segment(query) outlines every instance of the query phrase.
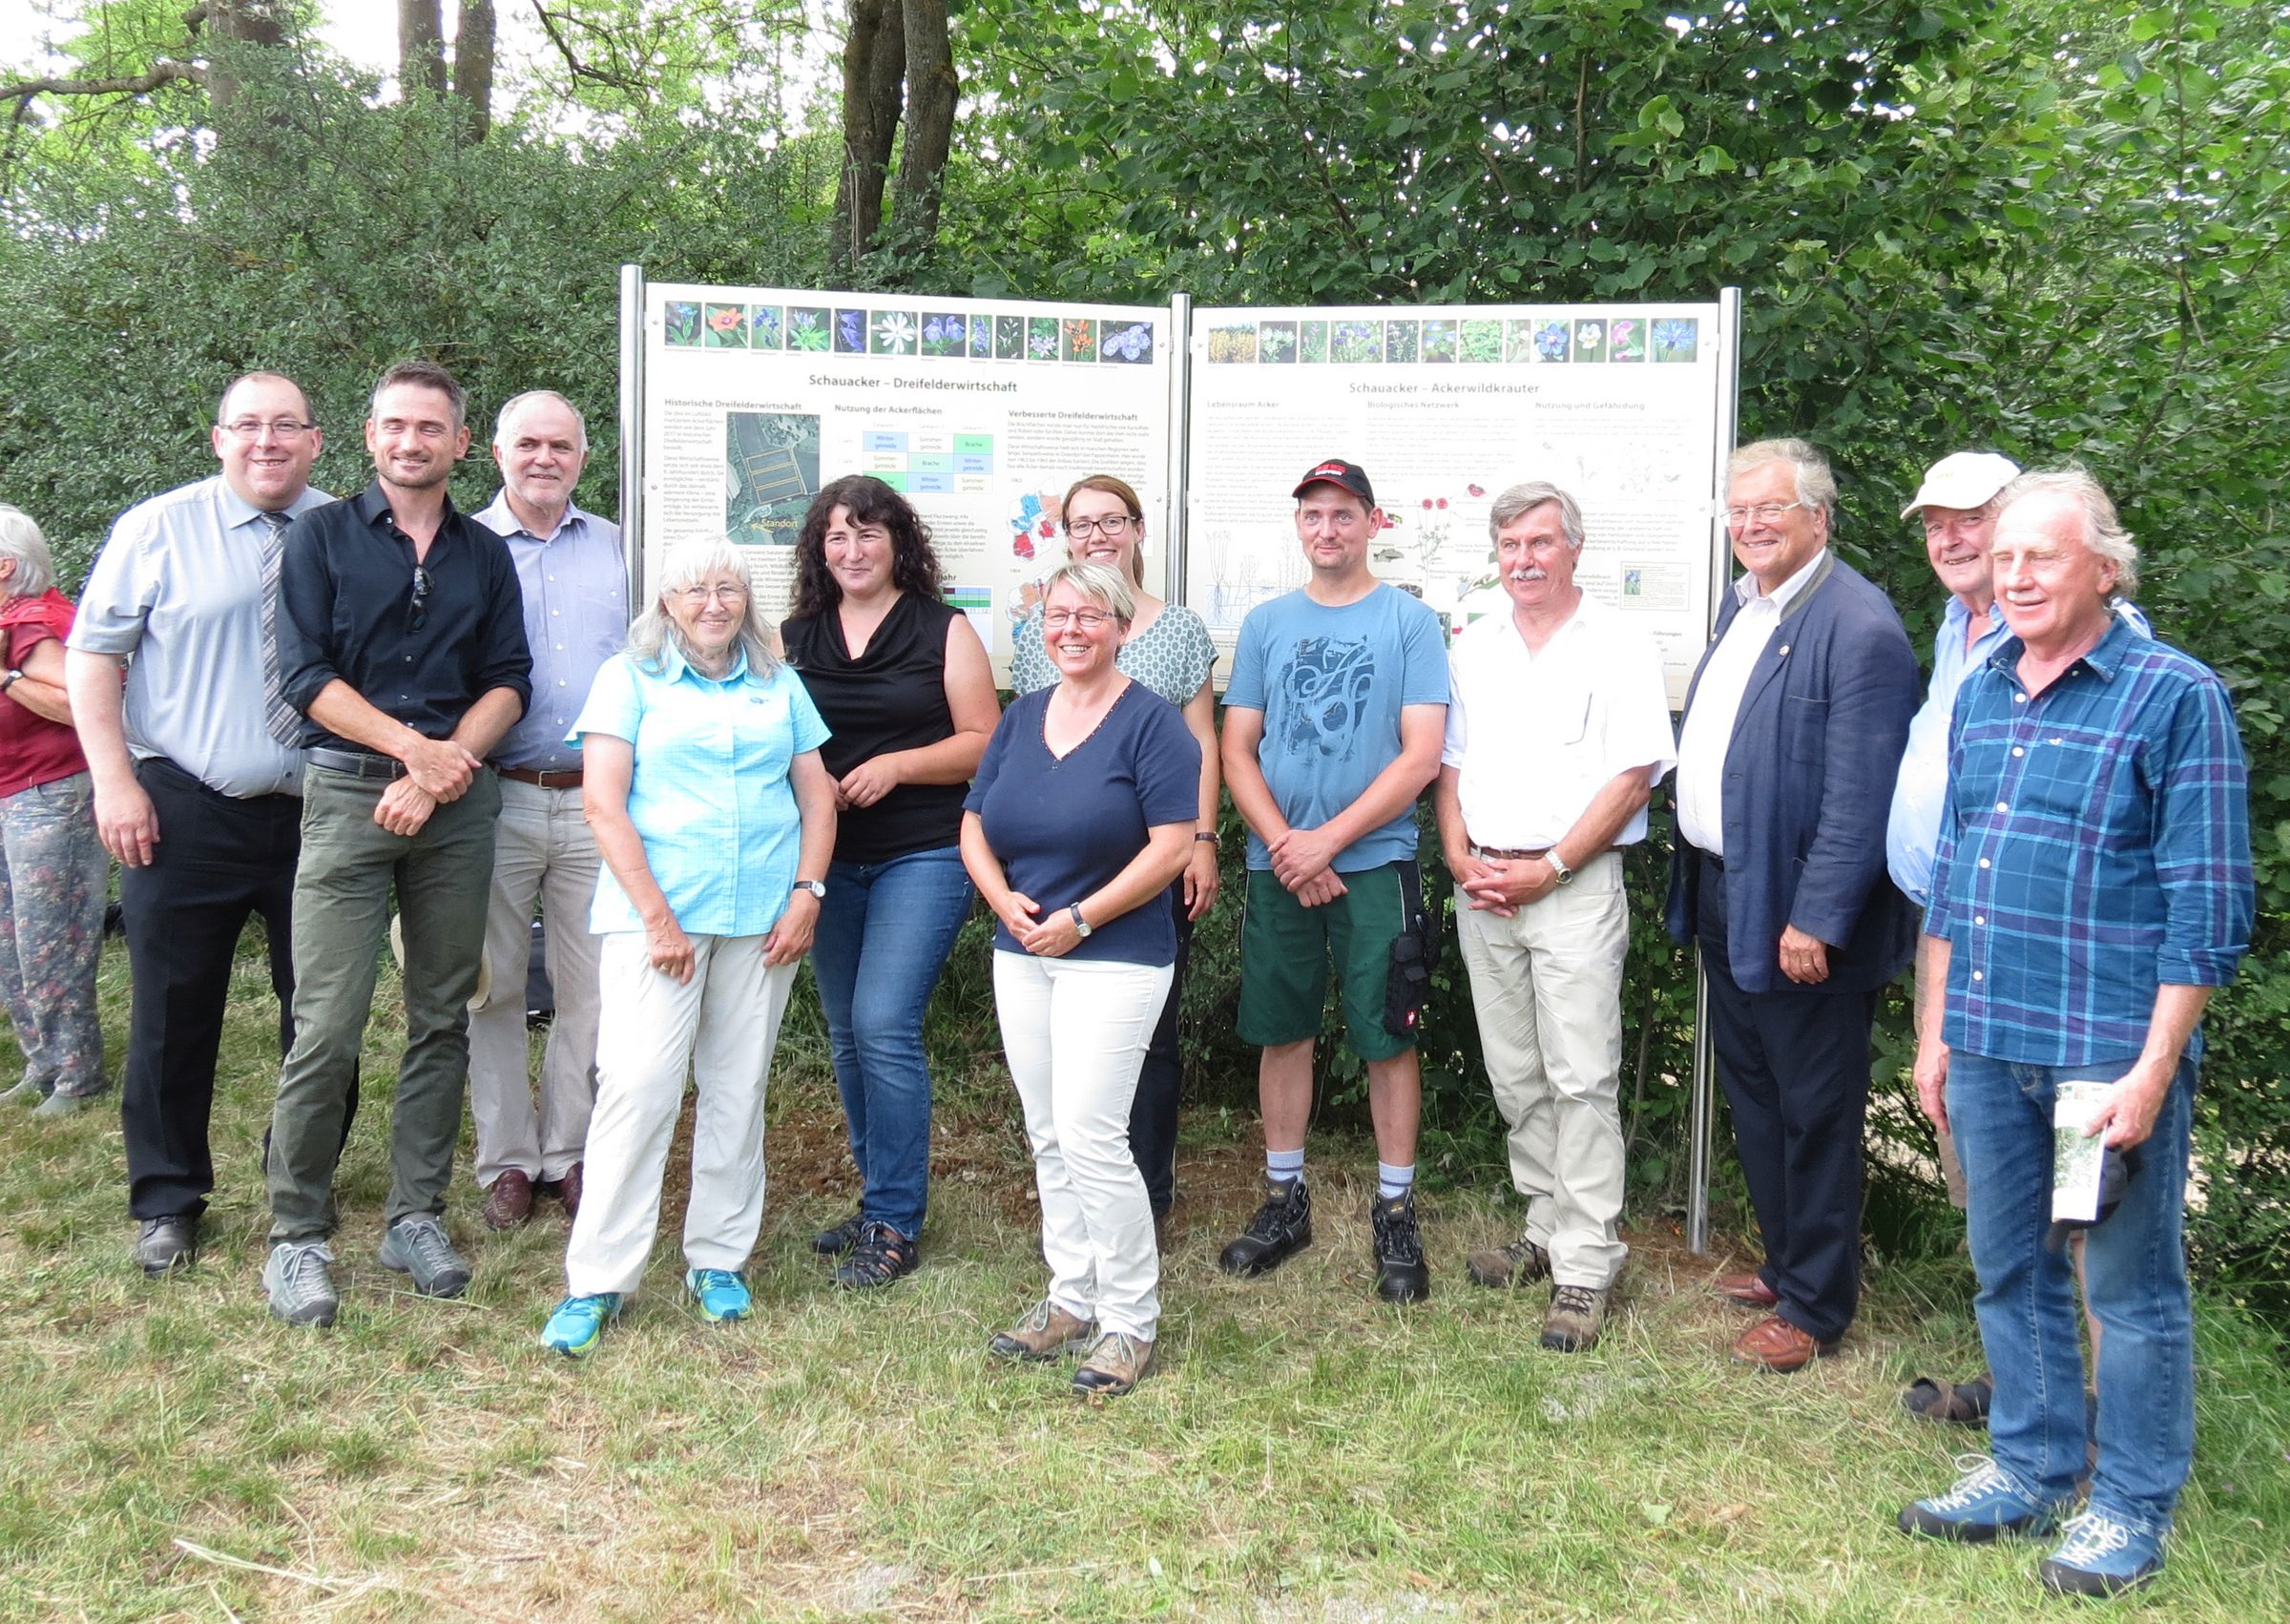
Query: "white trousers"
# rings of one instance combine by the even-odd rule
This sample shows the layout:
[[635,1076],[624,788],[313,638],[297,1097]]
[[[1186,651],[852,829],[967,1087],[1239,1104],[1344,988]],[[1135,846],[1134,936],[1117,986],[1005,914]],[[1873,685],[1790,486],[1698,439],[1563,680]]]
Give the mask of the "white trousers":
[[1468,896],[1457,892],[1457,933],[1470,983],[1486,1065],[1496,1102],[1508,1126],[1508,1150],[1514,1188],[1529,1200],[1527,1236],[1551,1253],[1553,1282],[1597,1288],[1611,1284],[1628,1254],[1617,1228],[1624,1198],[1624,1146],[1617,1107],[1621,1042],[1620,997],[1629,928],[1621,855],[1609,851],[1582,866],[1572,882],[1508,918],[1470,907]]
[[566,1265],[569,1289],[574,1295],[633,1292],[640,1280],[657,1228],[665,1162],[690,1069],[697,1093],[691,1181],[682,1250],[690,1268],[738,1271],[745,1264],[760,1231],[764,1201],[764,1109],[766,1075],[797,966],[766,967],[761,937],[693,936],[697,971],[683,985],[650,965],[645,934],[612,932],[601,938],[597,1093],[587,1146],[583,1198],[570,1237]]
[[[470,1012],[468,1089],[476,1140],[474,1177],[482,1189],[511,1169],[534,1178],[560,1179],[582,1156],[593,1102],[597,1031],[598,940],[588,927],[601,860],[583,815],[580,788],[542,788],[504,777],[485,945],[487,998]],[[547,963],[556,1007],[545,1044],[536,1105],[529,1072],[526,993],[532,914],[536,899],[542,904]]]
[[1008,1063],[1019,1094],[1035,1165],[1051,1301],[1101,1329],[1151,1340],[1158,1323],[1158,1257],[1148,1196],[1128,1144],[1128,1123],[1141,1065],[1172,982],[1174,967],[1036,957],[998,949],[993,956],[996,1003]]

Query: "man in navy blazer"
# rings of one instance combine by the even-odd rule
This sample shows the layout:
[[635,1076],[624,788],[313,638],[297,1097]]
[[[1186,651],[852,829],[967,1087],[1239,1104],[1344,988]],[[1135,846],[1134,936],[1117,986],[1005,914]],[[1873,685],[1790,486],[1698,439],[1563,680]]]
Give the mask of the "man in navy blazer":
[[1734,1358],[1773,1371],[1793,1371],[1832,1349],[1857,1312],[1863,1119],[1870,1079],[1869,1032],[1880,989],[1910,961],[1915,915],[1886,875],[1885,829],[1892,790],[1918,698],[1918,666],[1899,617],[1883,593],[1828,551],[1837,487],[1825,458],[1801,440],[1772,440],[1742,447],[1729,462],[1725,520],[1743,576],[1727,595],[1687,700],[1678,747],[1676,841],[1666,923],[1677,941],[1699,944],[1709,984],[1710,1031],[1767,1259],[1758,1273],[1718,1280],[1719,1294],[1766,1314],[1735,1343]]

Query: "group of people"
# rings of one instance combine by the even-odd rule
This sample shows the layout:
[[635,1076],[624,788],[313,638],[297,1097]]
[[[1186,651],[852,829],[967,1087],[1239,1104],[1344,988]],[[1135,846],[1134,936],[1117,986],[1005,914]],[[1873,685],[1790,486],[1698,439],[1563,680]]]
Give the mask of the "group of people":
[[[1919,1093],[1967,1220],[1991,1377],[1910,1395],[1913,1408],[1989,1425],[1992,1454],[1952,1488],[1901,1512],[1904,1530],[1963,1540],[2066,1529],[2042,1575],[2054,1590],[2111,1593],[2151,1576],[2192,1451],[2190,1309],[2180,1233],[2201,1009],[2245,950],[2254,908],[2242,753],[2223,686],[2132,607],[2137,555],[2103,489],[2078,469],[2029,474],[1990,452],[1942,458],[1909,504],[1946,599],[1927,686],[1893,605],[1832,549],[1838,486],[1819,451],[1784,438],[1736,451],[1719,511],[1739,565],[1674,733],[1655,645],[1574,580],[1587,534],[1577,498],[1550,483],[1514,484],[1490,505],[1501,610],[1447,637],[1436,614],[1369,567],[1384,516],[1364,468],[1331,458],[1293,487],[1303,581],[1245,616],[1217,725],[1213,643],[1198,615],[1143,591],[1144,507],[1120,478],[1082,478],[1062,503],[1067,552],[1016,629],[1007,712],[979,635],[947,603],[927,530],[898,491],[860,475],[820,491],[798,538],[793,614],[770,625],[739,548],[676,548],[635,603],[617,529],[572,502],[588,447],[579,411],[545,389],[500,408],[500,497],[464,517],[445,489],[470,438],[459,384],[419,361],[383,375],[364,428],[373,482],[341,502],[307,485],[322,435],[302,388],[269,372],[232,385],[212,435],[221,471],[125,513],[73,606],[57,594],[35,526],[0,510],[7,928],[0,971],[40,1110],[68,1112],[104,1086],[91,991],[108,854],[117,859],[135,997],[122,1100],[136,1262],[155,1276],[190,1263],[213,1174],[206,1134],[233,947],[251,912],[268,926],[283,1059],[267,1148],[270,1308],[292,1323],[333,1322],[334,1173],[358,1103],[359,1053],[394,898],[406,1009],[382,1263],[449,1298],[471,1278],[443,1221],[467,1079],[486,1224],[511,1229],[551,1197],[571,1217],[564,1298],[542,1341],[572,1356],[591,1351],[642,1278],[687,1074],[697,1086],[684,1286],[706,1320],[740,1320],[763,1206],[763,1088],[799,960],[812,959],[861,1191],[854,1211],[812,1239],[843,1288],[882,1287],[915,1269],[927,1208],[931,1098],[923,1015],[975,893],[992,914],[995,1005],[1035,1164],[1048,1288],[989,1347],[1021,1362],[1079,1354],[1077,1394],[1126,1393],[1154,1364],[1162,1237],[1174,1192],[1179,1000],[1191,930],[1218,897],[1218,814],[1226,789],[1248,830],[1238,1032],[1259,1048],[1266,1191],[1219,1266],[1258,1277],[1313,1242],[1305,1142],[1328,979],[1367,1079],[1378,1167],[1368,1216],[1377,1297],[1414,1303],[1431,1291],[1414,1197],[1421,1029],[1441,931],[1416,865],[1417,804],[1427,788],[1524,1230],[1466,1260],[1480,1286],[1548,1286],[1541,1343],[1569,1353],[1599,1341],[1626,1254],[1618,1104],[1627,847],[1646,839],[1652,790],[1676,772],[1669,927],[1707,971],[1707,1019],[1765,1259],[1716,1290],[1757,1312],[1733,1357],[1788,1373],[1833,1350],[1856,1314],[1871,1024],[1882,989],[1916,964]],[[2113,1085],[2087,1131],[2137,1156],[2120,1204],[2078,1252],[2097,1374],[2092,1468],[2071,1270],[2047,1234],[2054,1093],[2070,1079]],[[526,1072],[525,988],[536,901],[555,1007],[536,1088]]]

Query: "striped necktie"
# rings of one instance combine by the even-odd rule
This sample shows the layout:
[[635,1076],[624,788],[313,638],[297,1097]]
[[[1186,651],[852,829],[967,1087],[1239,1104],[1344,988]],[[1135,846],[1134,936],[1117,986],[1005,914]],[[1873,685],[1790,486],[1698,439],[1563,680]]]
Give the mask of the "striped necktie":
[[264,685],[264,719],[268,733],[282,745],[294,746],[300,743],[302,717],[281,695],[278,640],[279,590],[284,535],[291,519],[284,513],[263,510],[260,515],[264,524],[260,576],[261,587],[260,618]]

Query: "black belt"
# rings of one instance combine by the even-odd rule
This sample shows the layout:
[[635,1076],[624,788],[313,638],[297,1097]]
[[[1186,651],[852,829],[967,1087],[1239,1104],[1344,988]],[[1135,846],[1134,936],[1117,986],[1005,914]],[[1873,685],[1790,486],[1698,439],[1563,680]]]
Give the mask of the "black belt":
[[309,764],[324,770],[341,773],[364,780],[393,781],[406,776],[406,769],[404,763],[392,758],[373,753],[339,750],[318,746],[306,752]]

